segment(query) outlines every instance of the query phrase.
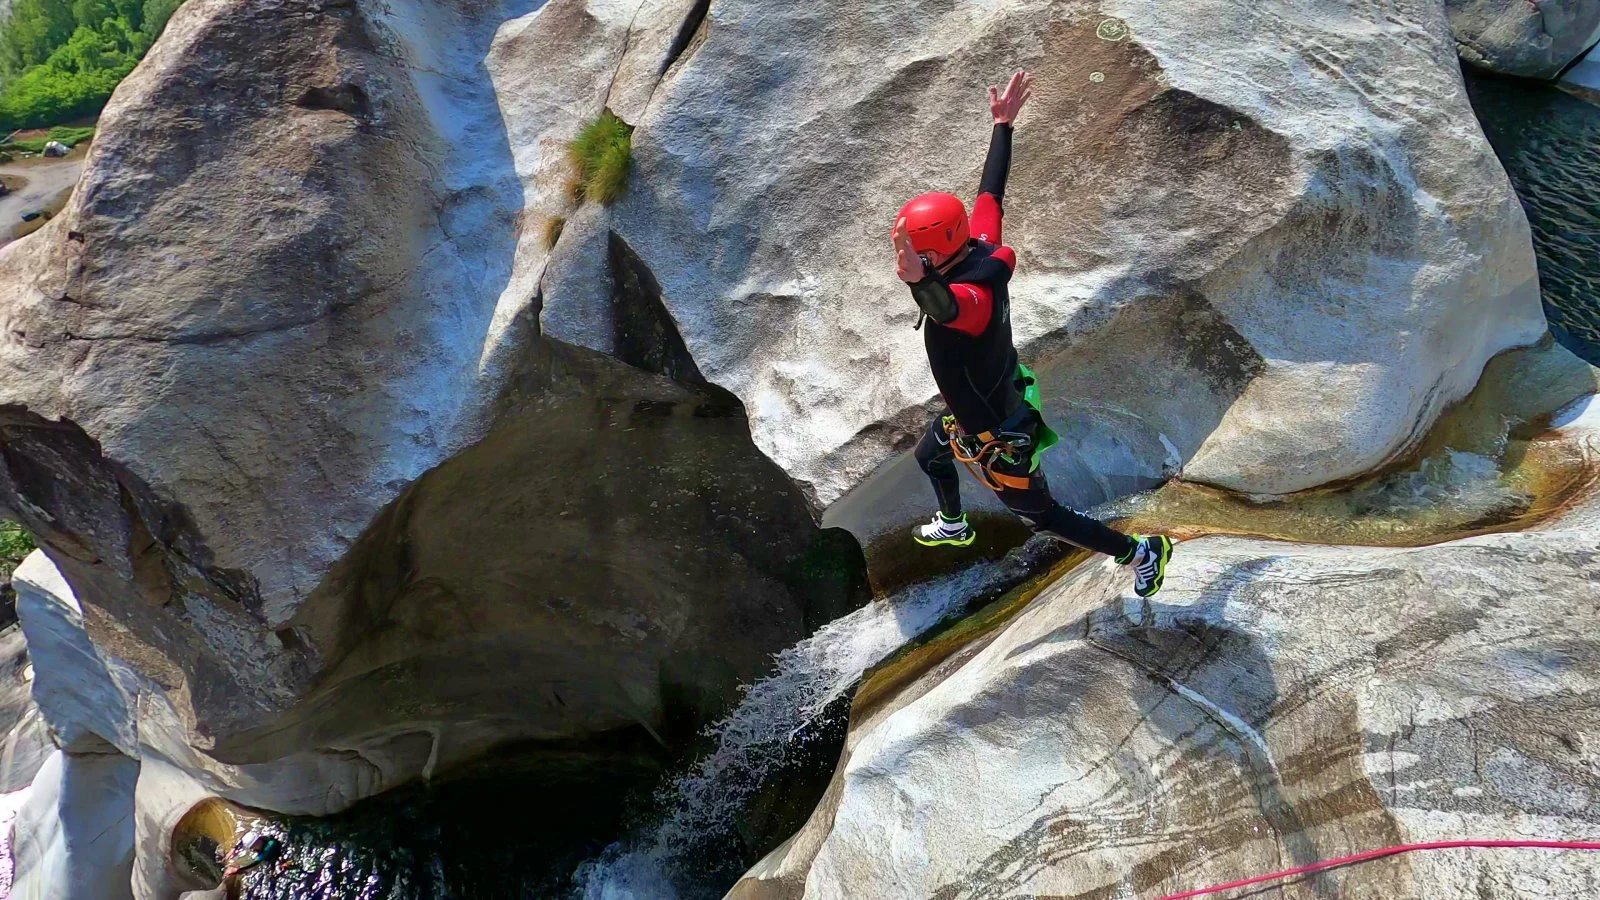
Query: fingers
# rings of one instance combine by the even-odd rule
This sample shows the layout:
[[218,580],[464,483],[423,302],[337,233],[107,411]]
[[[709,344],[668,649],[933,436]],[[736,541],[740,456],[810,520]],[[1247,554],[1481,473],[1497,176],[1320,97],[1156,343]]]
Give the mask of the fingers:
[[1005,100],[1009,117],[1013,119],[1031,96],[1034,80],[1032,75],[1023,70],[1018,70],[1012,77],[1007,89]]

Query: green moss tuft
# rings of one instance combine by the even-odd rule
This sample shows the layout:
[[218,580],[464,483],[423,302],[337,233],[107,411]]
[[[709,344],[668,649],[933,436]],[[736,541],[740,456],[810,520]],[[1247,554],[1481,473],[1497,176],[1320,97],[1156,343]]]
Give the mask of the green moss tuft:
[[576,203],[589,198],[608,206],[626,193],[631,166],[631,126],[606,109],[598,118],[583,127],[568,147],[569,157],[577,172],[577,181],[569,187],[569,195]]

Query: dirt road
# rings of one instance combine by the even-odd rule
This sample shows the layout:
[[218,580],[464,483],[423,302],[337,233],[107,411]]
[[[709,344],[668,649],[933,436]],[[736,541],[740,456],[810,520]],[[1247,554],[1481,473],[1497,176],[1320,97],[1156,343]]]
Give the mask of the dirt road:
[[0,245],[8,243],[15,228],[21,224],[21,216],[27,212],[43,209],[76,185],[84,163],[80,153],[77,158],[59,159],[34,159],[0,165],[0,175],[12,176],[26,180],[26,186],[0,198]]

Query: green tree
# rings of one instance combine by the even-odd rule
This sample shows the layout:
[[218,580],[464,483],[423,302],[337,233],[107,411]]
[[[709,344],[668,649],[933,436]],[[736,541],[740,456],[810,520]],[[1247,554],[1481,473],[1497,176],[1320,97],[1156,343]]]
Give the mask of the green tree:
[[14,0],[9,16],[0,32],[0,67],[9,76],[19,75],[28,68],[43,63],[55,49],[66,43],[78,25],[69,0]]
[[141,28],[151,41],[160,36],[168,21],[183,0],[144,0],[142,8],[142,15]]
[[159,20],[155,34],[171,13],[171,8],[156,8],[157,20],[146,17],[147,0],[17,0],[11,23],[16,23],[18,14],[31,29],[18,38],[9,26],[0,40],[0,69],[35,58],[33,36],[40,34],[55,35],[55,20],[50,17],[65,9],[72,16],[102,17],[97,21],[78,24],[63,37],[43,40],[52,46],[47,56],[18,70],[0,87],[0,131],[46,126],[98,113],[119,81],[135,67],[154,39],[144,28]]
[[0,579],[9,580],[12,572],[35,548],[33,538],[17,524],[9,521],[0,521]]
[[71,5],[73,21],[80,27],[88,27],[93,28],[108,19],[113,18],[115,14],[109,0],[72,0]]

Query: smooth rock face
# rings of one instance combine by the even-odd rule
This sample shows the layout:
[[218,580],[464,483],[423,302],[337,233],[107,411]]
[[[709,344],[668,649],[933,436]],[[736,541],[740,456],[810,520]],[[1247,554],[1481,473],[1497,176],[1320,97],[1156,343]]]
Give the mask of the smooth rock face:
[[[1241,538],[1202,538],[1179,545],[1163,592],[1148,606],[1131,597],[1128,572],[1103,561],[1087,562],[1045,591],[1003,629],[943,662],[883,704],[859,709],[833,788],[808,825],[735,887],[731,897],[832,897],[1159,896],[1404,842],[1471,838],[1596,840],[1600,835],[1593,736],[1600,727],[1600,603],[1600,503],[1591,503],[1541,531],[1484,536],[1409,551],[1280,543]],[[1328,897],[1590,897],[1600,890],[1600,859],[1593,855],[1510,852],[1417,854],[1322,875]],[[1600,465],[1600,402],[1591,396],[1559,417],[1575,449]]]
[[21,628],[13,625],[0,631],[0,793],[10,793],[25,787],[32,781],[34,775],[55,748],[47,724],[31,696],[32,682],[35,673]]
[[1462,59],[1470,64],[1503,74],[1546,79],[1554,78],[1573,61],[1600,41],[1600,0],[1446,0],[1445,4]]
[[[848,491],[926,424],[933,394],[909,296],[895,282],[884,235],[904,198],[930,188],[974,192],[988,132],[980,87],[1023,65],[1039,75],[1038,95],[1019,120],[1006,221],[1021,262],[1012,287],[1015,332],[1041,376],[1067,446],[1046,465],[1081,503],[1147,485],[1182,462],[1188,477],[1252,492],[1285,493],[1366,471],[1409,446],[1444,405],[1466,393],[1487,357],[1544,331],[1526,223],[1506,180],[1472,121],[1445,20],[1436,4],[1295,3],[1269,19],[1249,4],[1017,2],[929,12],[916,3],[878,5],[869,17],[780,2],[713,4],[704,28],[660,87],[635,136],[635,187],[613,212],[614,227],[652,270],[702,372],[746,402],[758,444],[826,506]],[[847,523],[860,534],[909,517],[892,503],[876,502]]]
[[11,893],[12,900],[133,900],[131,883],[134,835],[133,792],[140,764],[118,753],[75,754],[57,750],[40,769],[31,792],[14,825],[12,845],[17,874]]

